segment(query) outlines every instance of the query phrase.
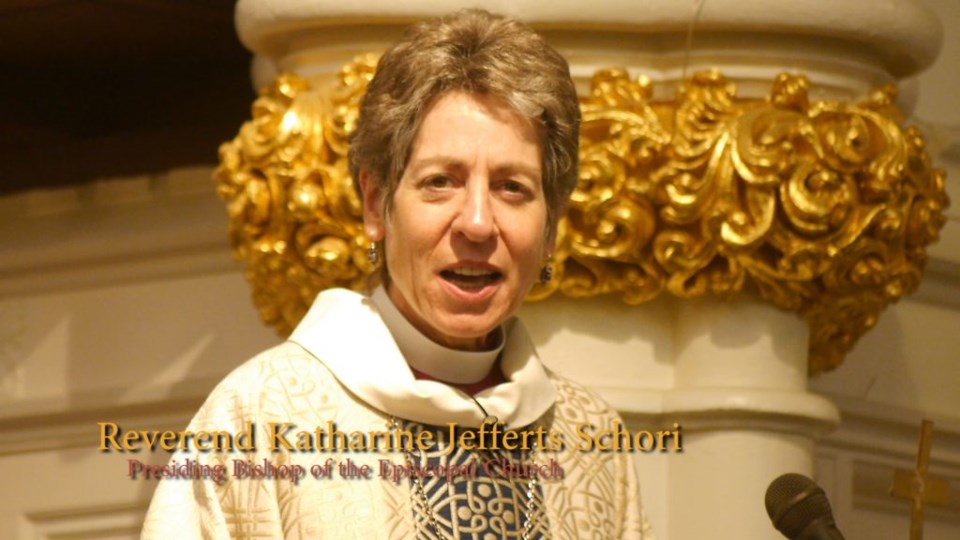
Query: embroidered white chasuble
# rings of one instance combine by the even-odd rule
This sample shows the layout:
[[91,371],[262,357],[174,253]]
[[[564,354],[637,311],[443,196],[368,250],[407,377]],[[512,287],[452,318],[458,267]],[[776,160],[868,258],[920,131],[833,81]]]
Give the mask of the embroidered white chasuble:
[[[220,485],[209,479],[164,479],[157,488],[143,528],[142,538],[319,538],[396,539],[436,538],[411,480],[379,477],[380,472],[408,465],[404,451],[296,450],[271,450],[269,424],[293,424],[286,438],[295,445],[298,431],[327,430],[331,421],[341,433],[388,431],[393,416],[411,433],[423,428],[445,434],[451,422],[462,428],[479,428],[485,417],[479,406],[512,429],[532,427],[559,434],[566,446],[561,450],[499,452],[458,450],[445,457],[445,443],[437,451],[418,453],[424,464],[496,460],[514,464],[556,464],[564,474],[539,479],[531,512],[526,507],[527,477],[474,474],[449,479],[423,478],[427,501],[448,538],[520,538],[526,518],[531,520],[533,537],[563,539],[649,539],[653,537],[640,505],[639,489],[629,453],[578,450],[577,425],[608,429],[618,417],[610,408],[583,388],[544,369],[522,324],[515,318],[504,324],[500,367],[507,381],[474,395],[477,402],[459,390],[439,382],[415,379],[390,330],[399,331],[395,319],[389,329],[372,299],[346,290],[323,291],[288,341],[257,356],[236,369],[215,388],[188,427],[188,431],[243,431],[251,421],[256,433],[256,451],[200,452],[194,449],[174,453],[171,462],[226,466],[228,479]],[[297,484],[285,478],[247,479],[234,477],[236,462],[262,466],[300,465],[307,474]],[[371,478],[347,478],[339,470],[348,460],[358,468],[368,464]],[[330,477],[315,478],[309,471],[328,467]],[[385,305],[385,317],[395,316]]]

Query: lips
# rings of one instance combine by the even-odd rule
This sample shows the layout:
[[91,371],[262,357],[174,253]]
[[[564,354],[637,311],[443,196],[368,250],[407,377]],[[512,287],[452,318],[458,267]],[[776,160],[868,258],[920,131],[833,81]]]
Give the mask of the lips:
[[488,267],[468,266],[456,266],[440,272],[441,277],[448,282],[461,289],[467,291],[477,291],[498,282],[503,278],[503,274],[495,268]]

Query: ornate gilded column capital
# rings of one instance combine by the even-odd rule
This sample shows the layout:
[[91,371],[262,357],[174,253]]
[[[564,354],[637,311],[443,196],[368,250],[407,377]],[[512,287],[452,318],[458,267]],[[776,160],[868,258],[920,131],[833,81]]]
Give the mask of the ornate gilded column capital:
[[[581,178],[559,231],[554,280],[531,291],[530,301],[557,293],[576,298],[612,293],[635,305],[665,293],[686,299],[711,295],[730,299],[749,290],[782,309],[794,311],[808,321],[811,331],[809,370],[813,373],[837,367],[856,340],[874,325],[882,309],[918,287],[926,258],[925,247],[936,239],[947,203],[943,172],[932,168],[918,131],[901,127],[892,87],[882,87],[857,104],[810,100],[806,78],[785,73],[774,78],[767,98],[739,98],[735,84],[716,71],[698,73],[684,82],[675,100],[654,99],[650,81],[631,79],[624,70],[606,69],[593,74],[589,94],[582,97]],[[321,92],[294,75],[283,75],[254,104],[254,117],[233,141],[223,145],[216,179],[231,216],[231,243],[236,257],[244,261],[262,319],[283,334],[290,332],[320,290],[335,286],[361,289],[370,271],[358,200],[346,167],[347,138],[356,118],[358,100],[373,71],[375,58],[367,55],[340,69],[334,89]]]

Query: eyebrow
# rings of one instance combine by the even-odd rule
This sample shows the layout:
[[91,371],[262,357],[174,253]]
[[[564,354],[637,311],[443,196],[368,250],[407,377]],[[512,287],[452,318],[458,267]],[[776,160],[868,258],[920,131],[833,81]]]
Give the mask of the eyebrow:
[[[445,169],[462,170],[467,168],[465,164],[459,159],[449,156],[435,156],[427,158],[420,159],[410,164],[413,169],[416,170],[432,166],[439,166]],[[518,173],[523,174],[535,179],[541,179],[542,173],[540,167],[532,167],[526,164],[518,162],[508,162],[498,165],[494,170],[495,173]]]

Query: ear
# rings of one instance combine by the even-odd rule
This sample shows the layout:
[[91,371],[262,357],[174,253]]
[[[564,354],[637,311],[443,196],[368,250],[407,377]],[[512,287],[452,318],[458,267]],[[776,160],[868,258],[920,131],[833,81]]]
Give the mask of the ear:
[[366,234],[372,241],[377,242],[382,241],[385,233],[382,191],[377,181],[369,171],[361,168],[359,181],[363,199],[363,215],[364,229]]

